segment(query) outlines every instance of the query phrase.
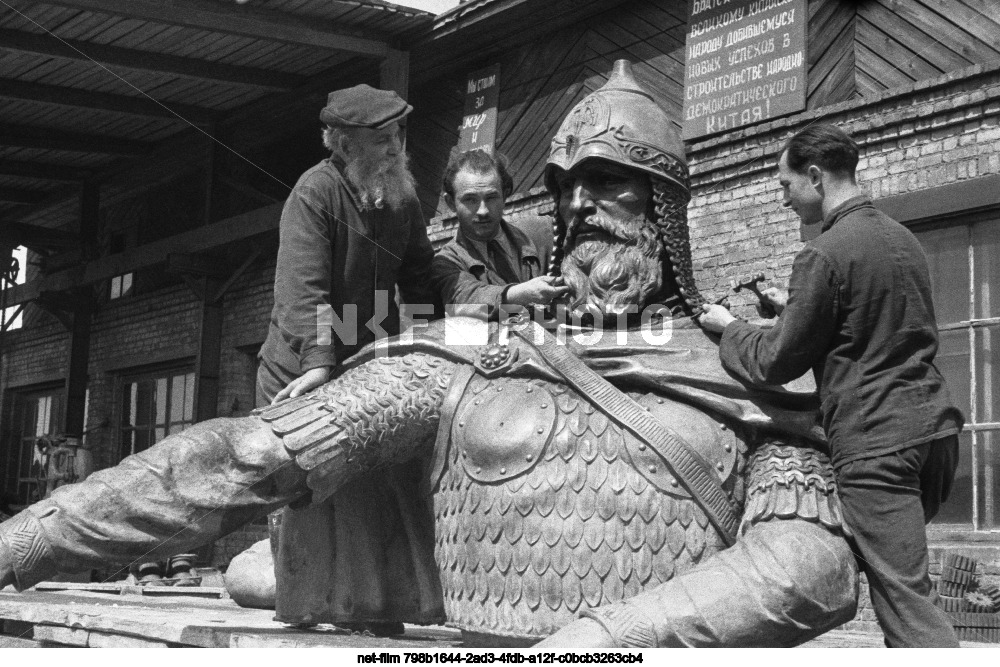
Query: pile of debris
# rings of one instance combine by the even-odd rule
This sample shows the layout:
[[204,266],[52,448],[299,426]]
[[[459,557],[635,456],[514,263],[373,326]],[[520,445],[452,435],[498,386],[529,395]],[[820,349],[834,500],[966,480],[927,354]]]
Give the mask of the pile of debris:
[[946,557],[940,578],[936,583],[939,596],[939,604],[950,616],[959,639],[969,641],[1000,643],[1000,587],[983,583],[977,576],[978,562],[971,558],[956,554],[951,554]]

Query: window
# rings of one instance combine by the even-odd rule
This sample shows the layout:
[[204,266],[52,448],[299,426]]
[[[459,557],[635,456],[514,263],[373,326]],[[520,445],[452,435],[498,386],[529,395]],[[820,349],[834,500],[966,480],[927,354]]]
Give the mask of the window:
[[133,285],[133,273],[127,273],[112,278],[110,284],[110,288],[109,299],[117,299],[130,293]]
[[[12,284],[19,285],[25,283],[27,266],[27,250],[23,245],[13,249],[11,265],[0,270],[7,277],[15,276]],[[22,327],[22,306],[7,307],[0,315],[0,332],[18,329]],[[7,289],[8,281],[0,277],[0,290]]]
[[121,458],[143,451],[171,434],[180,432],[193,423],[194,403],[194,373],[183,370],[176,370],[123,378],[121,385],[121,412],[119,432],[120,454]]
[[42,473],[42,458],[35,445],[36,439],[43,435],[53,435],[60,430],[63,406],[63,389],[13,394],[11,423],[13,428],[3,456],[4,464],[3,489],[4,495],[11,496],[15,505],[27,505],[40,499],[38,478]]
[[[109,300],[117,299],[127,295],[131,292],[133,285],[133,280],[134,274],[130,272],[113,277],[110,282],[109,287]],[[126,235],[122,233],[115,233],[110,235],[109,250],[111,254],[121,253],[125,251],[128,244],[127,243]]]
[[936,363],[946,379],[953,398],[966,416],[966,426],[960,437],[961,447],[959,467],[951,497],[934,522],[938,524],[971,524],[976,530],[1000,530],[1000,419],[1000,212],[995,211],[953,225],[919,228],[914,231],[928,255],[939,331],[940,347]]

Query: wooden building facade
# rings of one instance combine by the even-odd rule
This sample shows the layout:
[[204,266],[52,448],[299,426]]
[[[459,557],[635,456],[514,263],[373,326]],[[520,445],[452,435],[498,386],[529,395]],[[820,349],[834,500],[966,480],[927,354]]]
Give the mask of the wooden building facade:
[[[0,108],[10,111],[0,129],[0,210],[0,245],[29,245],[28,283],[5,291],[8,307],[24,303],[24,326],[0,336],[0,483],[17,505],[31,499],[31,442],[42,432],[80,432],[102,468],[197,419],[244,414],[253,406],[254,356],[267,331],[280,204],[297,175],[323,157],[317,115],[327,91],[363,81],[407,91],[415,110],[408,120],[407,143],[433,239],[443,243],[455,228],[439,198],[440,178],[462,120],[465,76],[499,63],[501,84],[496,148],[509,157],[516,184],[510,210],[545,214],[551,207],[541,181],[550,137],[573,105],[602,85],[614,59],[627,58],[664,107],[682,115],[688,0],[473,0],[437,17],[395,11],[381,3],[266,1],[249,10],[213,0],[181,0],[183,23],[153,2],[122,3],[134,16],[104,0],[54,0],[0,12],[0,46],[21,55],[0,58],[0,89]],[[775,284],[785,285],[799,243],[795,214],[782,208],[775,173],[776,151],[793,131],[820,119],[850,130],[862,146],[860,178],[883,207],[915,230],[931,260],[942,345],[938,362],[968,420],[955,494],[931,530],[937,548],[979,549],[995,575],[1000,570],[1000,396],[1000,263],[1000,9],[984,0],[808,0],[806,108],[803,112],[687,143],[694,190],[689,210],[697,282],[705,295],[723,296],[733,278],[761,271]],[[143,86],[164,89],[163,100],[211,111],[198,127],[95,105],[134,104],[135,92],[93,81],[90,98],[54,97],[63,88],[75,88],[86,72],[60,74],[75,61],[62,45],[99,44],[95,59],[144,65]],[[313,32],[310,43],[290,44],[301,24],[342,36],[343,44],[332,50]],[[237,69],[192,69],[194,58]],[[737,313],[748,317],[752,308],[737,295]],[[39,38],[48,31],[60,38],[59,44]],[[236,542],[218,552],[232,555]]]

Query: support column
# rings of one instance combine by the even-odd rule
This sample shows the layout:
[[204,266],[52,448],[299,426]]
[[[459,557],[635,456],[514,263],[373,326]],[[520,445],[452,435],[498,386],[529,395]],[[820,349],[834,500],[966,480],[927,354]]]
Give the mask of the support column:
[[221,345],[223,314],[222,297],[218,296],[222,282],[219,278],[205,276],[199,280],[204,296],[201,301],[201,321],[198,352],[196,357],[195,372],[196,377],[194,407],[194,420],[198,422],[216,417],[218,413],[219,381],[221,360]]
[[[66,406],[64,416],[63,431],[67,436],[82,438],[86,414],[86,397],[90,344],[91,322],[94,308],[93,287],[87,285],[71,290],[72,308],[69,325],[70,332],[68,362],[68,372],[66,380]],[[99,223],[100,187],[97,182],[85,182],[81,194],[80,243],[82,261],[87,262],[93,258]]]
[[[409,68],[409,52],[390,48],[385,58],[380,65],[380,89],[394,91],[405,100],[408,96]],[[405,130],[403,136],[403,147],[405,151]]]

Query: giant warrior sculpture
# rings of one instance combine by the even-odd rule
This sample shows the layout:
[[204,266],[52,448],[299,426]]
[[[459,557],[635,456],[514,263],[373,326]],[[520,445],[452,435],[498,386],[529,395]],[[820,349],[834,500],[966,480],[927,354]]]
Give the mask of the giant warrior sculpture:
[[[432,323],[421,332],[374,344],[357,355],[334,380],[311,394],[261,410],[255,417],[207,421],[52,495],[0,526],[0,582],[24,589],[56,572],[153,557],[206,543],[283,504],[306,514],[344,484],[389,462],[412,460],[423,465],[435,515],[400,538],[405,582],[396,616],[374,620],[448,623],[470,633],[470,642],[530,643],[546,637],[555,646],[786,645],[798,644],[854,617],[857,595],[857,567],[843,535],[837,496],[810,392],[749,390],[725,373],[718,360],[717,342],[690,321],[702,302],[692,277],[685,209],[690,194],[682,146],[668,116],[635,79],[627,62],[618,61],[607,84],[574,107],[553,140],[545,179],[556,200],[557,266],[573,289],[571,306],[585,306],[610,328],[564,327],[555,335],[536,322],[491,323],[485,345],[445,345],[445,335],[484,325],[458,317]],[[323,608],[329,573],[316,573],[309,592],[302,583],[278,589],[278,618],[294,622],[337,621],[339,612]],[[663,304],[658,343],[653,339],[649,305]],[[294,563],[297,544],[282,542],[279,557]],[[423,562],[433,547],[436,568]]]

